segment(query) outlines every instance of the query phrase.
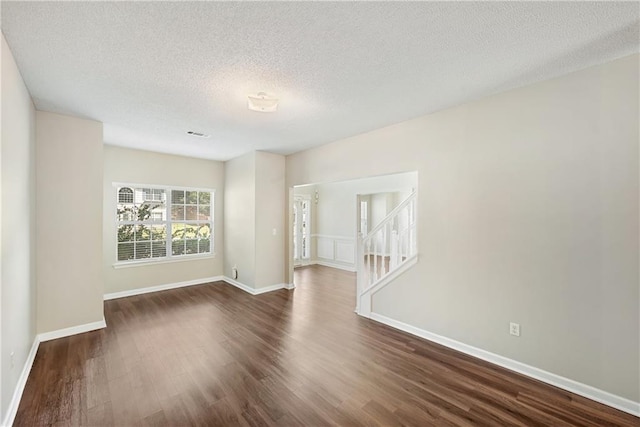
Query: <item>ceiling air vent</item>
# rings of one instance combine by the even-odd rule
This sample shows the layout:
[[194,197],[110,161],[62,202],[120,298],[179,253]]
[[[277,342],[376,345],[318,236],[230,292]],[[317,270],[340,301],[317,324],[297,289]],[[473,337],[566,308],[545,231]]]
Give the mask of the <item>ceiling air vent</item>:
[[191,136],[203,138],[208,138],[211,136],[199,132],[191,131],[187,131],[186,133]]

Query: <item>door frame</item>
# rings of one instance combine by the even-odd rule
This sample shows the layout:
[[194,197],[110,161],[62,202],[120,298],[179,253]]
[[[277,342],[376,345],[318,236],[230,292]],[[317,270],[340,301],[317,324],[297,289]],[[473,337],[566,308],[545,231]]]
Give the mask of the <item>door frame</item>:
[[[292,223],[290,229],[292,235],[290,240],[292,249],[292,262],[294,267],[301,266],[309,263],[311,259],[311,243],[312,235],[311,231],[312,217],[311,195],[305,194],[301,194],[295,195],[294,193],[292,203]],[[293,241],[297,237],[293,230],[293,229],[296,224],[295,205],[302,202],[307,202],[307,215],[306,240],[307,244],[306,246],[308,257],[303,257],[296,259],[295,247],[296,243],[301,244],[302,240],[301,237],[298,243]]]

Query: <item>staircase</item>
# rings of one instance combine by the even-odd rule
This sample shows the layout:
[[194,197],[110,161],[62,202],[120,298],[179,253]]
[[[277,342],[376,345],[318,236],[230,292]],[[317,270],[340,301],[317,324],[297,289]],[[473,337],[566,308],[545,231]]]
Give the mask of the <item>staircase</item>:
[[365,317],[371,317],[371,299],[373,294],[417,263],[417,244],[416,213],[417,195],[414,189],[412,194],[395,208],[375,227],[365,236],[360,235],[358,239],[357,252],[357,298],[356,313]]

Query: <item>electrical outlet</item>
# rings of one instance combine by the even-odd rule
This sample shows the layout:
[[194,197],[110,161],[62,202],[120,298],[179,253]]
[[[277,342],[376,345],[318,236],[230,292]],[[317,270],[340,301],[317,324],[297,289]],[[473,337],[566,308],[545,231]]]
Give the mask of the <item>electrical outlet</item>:
[[520,324],[512,322],[511,321],[509,331],[511,335],[518,336],[519,338],[520,334]]

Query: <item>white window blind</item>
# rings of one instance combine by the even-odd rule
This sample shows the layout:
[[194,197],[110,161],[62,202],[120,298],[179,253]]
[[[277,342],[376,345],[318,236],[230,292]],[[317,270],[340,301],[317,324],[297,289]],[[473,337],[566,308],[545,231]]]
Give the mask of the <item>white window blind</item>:
[[117,186],[117,262],[122,263],[147,260],[151,261],[202,254],[211,254],[213,249],[213,217],[214,195],[211,190],[166,188],[156,188],[129,186]]

